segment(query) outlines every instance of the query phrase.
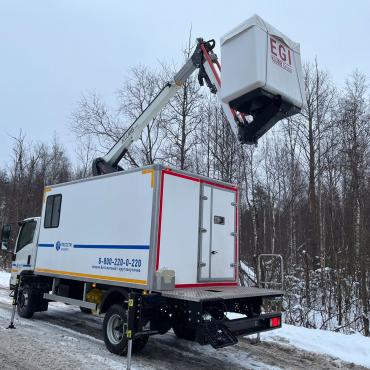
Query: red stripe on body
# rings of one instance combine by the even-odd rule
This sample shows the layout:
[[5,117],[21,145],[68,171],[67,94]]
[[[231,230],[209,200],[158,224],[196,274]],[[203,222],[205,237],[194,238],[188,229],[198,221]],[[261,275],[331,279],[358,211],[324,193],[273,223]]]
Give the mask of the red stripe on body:
[[156,270],[158,270],[159,266],[160,249],[161,233],[162,219],[163,201],[163,197],[164,177],[164,171],[162,171],[161,176],[160,195],[159,215],[158,228],[157,247],[156,266]]

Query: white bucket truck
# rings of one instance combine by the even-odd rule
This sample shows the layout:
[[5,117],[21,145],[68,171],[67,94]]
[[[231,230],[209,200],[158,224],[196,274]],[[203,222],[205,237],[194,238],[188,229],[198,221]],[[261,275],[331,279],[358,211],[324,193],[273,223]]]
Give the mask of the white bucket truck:
[[[170,99],[193,72],[199,69],[199,81],[206,84],[213,93],[219,93],[221,86],[220,65],[213,51],[215,42],[198,39],[198,45],[188,62],[160,92],[144,112],[129,128],[105,157],[96,159],[93,164],[94,177],[45,187],[41,217],[29,218],[22,222],[16,244],[10,284],[15,291],[14,303],[20,316],[30,318],[35,312],[46,311],[50,301],[62,302],[105,315],[103,329],[106,346],[112,353],[121,354],[142,349],[151,335],[165,333],[172,328],[178,337],[195,340],[202,344],[210,344],[216,348],[236,343],[238,335],[250,334],[281,327],[281,312],[264,312],[262,308],[264,301],[282,297],[283,291],[239,286],[239,204],[238,189],[234,185],[158,165],[124,171],[117,164],[148,123]],[[226,66],[222,75],[223,108],[233,130],[242,143],[254,142],[272,125],[270,121],[293,114],[288,105],[298,111],[303,104],[299,55],[296,55],[297,46],[276,30],[260,24],[260,18],[254,18],[224,37],[221,49]],[[267,58],[252,55],[271,45],[271,35],[263,36],[272,30],[275,44],[268,53],[285,48],[285,54],[291,52],[292,72],[298,77],[295,82],[280,75],[274,79],[274,66],[267,66],[267,75],[262,71]],[[225,312],[243,313],[242,319],[228,320]],[[3,226],[2,242],[6,245],[9,238],[9,226]],[[262,105],[269,111],[267,115],[253,107]],[[247,115],[254,116],[254,121],[246,120]],[[258,82],[250,82],[254,74]],[[248,76],[249,63],[253,71]],[[290,89],[283,88],[286,80]],[[237,76],[230,72],[234,68]],[[233,67],[233,62],[241,64]]]

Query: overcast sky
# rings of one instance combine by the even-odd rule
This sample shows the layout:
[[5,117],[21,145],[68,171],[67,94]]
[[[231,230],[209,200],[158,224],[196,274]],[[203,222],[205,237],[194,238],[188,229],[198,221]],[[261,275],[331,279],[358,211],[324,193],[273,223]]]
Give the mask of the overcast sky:
[[218,39],[226,32],[255,13],[259,15],[295,41],[300,42],[303,60],[314,60],[316,55],[320,65],[329,71],[336,83],[342,84],[347,76],[356,68],[370,76],[370,49],[368,25],[370,21],[370,1],[272,1],[194,0],[178,1],[72,0],[54,1],[50,0],[16,1],[0,1],[0,167],[6,165],[11,149],[10,135],[17,136],[20,129],[33,141],[49,141],[55,131],[73,158],[73,134],[69,133],[70,117],[81,94],[88,91],[95,90],[109,101],[113,102],[115,92],[131,67],[139,63],[154,67],[158,65],[160,60],[179,62],[191,25],[194,37],[199,36]]

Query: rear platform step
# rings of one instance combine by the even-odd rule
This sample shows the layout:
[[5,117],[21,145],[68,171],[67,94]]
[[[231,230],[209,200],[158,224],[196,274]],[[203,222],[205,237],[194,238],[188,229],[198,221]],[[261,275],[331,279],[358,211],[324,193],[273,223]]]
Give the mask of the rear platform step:
[[213,320],[206,321],[203,325],[198,332],[198,342],[202,344],[209,344],[215,349],[224,347],[236,344],[238,340],[235,335],[231,332],[229,328],[228,328],[220,322],[212,319]]

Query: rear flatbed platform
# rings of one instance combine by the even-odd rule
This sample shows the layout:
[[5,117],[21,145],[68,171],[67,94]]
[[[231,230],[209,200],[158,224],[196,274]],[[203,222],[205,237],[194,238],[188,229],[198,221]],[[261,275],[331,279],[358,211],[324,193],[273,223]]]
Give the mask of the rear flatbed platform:
[[163,297],[198,302],[227,299],[262,297],[278,297],[283,295],[284,291],[279,290],[267,289],[252,287],[209,287],[203,288],[178,288],[173,290],[160,292]]

